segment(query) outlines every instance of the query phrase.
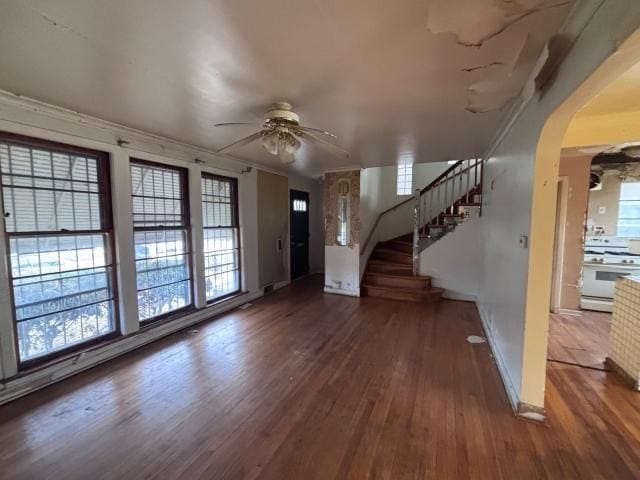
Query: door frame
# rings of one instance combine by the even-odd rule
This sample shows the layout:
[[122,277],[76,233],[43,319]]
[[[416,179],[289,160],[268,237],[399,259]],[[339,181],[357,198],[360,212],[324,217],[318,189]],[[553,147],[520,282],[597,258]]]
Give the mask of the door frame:
[[[310,201],[311,195],[309,191],[307,191],[295,188],[289,188],[289,230],[288,234],[289,240],[287,247],[289,250],[288,260],[289,266],[289,281],[292,282],[309,276],[311,272],[310,257],[310,229],[311,225],[310,210]],[[292,274],[293,270],[293,249],[291,246],[292,238],[293,218],[294,212],[292,207],[294,194],[302,194],[306,197],[307,205],[307,243],[306,241],[307,249],[307,272],[297,277],[293,278]]]
[[564,272],[564,260],[565,250],[564,246],[566,233],[567,208],[568,200],[568,177],[559,175],[558,180],[556,217],[555,222],[554,251],[552,277],[551,302],[551,312],[558,313],[562,310],[561,301],[562,303],[562,288]]

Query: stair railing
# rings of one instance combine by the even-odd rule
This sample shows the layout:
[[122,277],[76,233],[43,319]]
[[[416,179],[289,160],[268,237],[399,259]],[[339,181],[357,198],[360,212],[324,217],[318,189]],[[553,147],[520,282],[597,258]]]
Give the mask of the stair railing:
[[456,215],[455,208],[456,204],[462,200],[463,204],[476,204],[477,200],[473,196],[481,193],[483,165],[482,159],[459,160],[423,189],[415,191],[413,199],[415,203],[414,208],[413,243],[413,274],[418,275],[419,267],[420,239],[426,237],[432,228],[447,228],[448,224],[442,215],[451,215],[452,219]]

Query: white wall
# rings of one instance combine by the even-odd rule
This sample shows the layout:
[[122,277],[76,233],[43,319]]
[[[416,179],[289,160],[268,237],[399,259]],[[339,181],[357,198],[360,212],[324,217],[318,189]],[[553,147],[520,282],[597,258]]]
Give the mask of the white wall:
[[[529,261],[529,250],[518,243],[521,236],[531,237],[532,200],[538,141],[544,125],[551,114],[640,24],[640,3],[631,0],[602,1],[585,29],[576,36],[577,40],[543,96],[536,95],[523,111],[507,134],[488,157],[484,174],[484,200],[481,235],[478,239],[483,271],[478,298],[478,307],[513,406],[523,403],[538,407],[543,407],[547,316],[544,312],[538,322],[525,328],[528,280],[532,266]],[[538,340],[535,365],[527,363],[527,339],[534,335]],[[548,301],[548,292],[541,291],[535,301]],[[557,181],[553,181],[548,194],[554,198]],[[548,211],[549,218],[553,223],[554,211]],[[542,238],[540,242],[552,242],[552,238]],[[558,162],[561,154],[558,148],[557,157]]]
[[[375,167],[375,168],[362,169],[360,177],[360,211],[361,233],[360,242],[364,242],[374,226],[379,214],[383,211],[383,174],[384,168]],[[359,273],[361,279],[366,266],[366,261],[377,241],[377,237],[371,239],[366,252],[360,252],[359,267]]]
[[[84,116],[59,108],[31,101],[0,92],[0,130],[8,132],[108,152],[111,161],[117,272],[120,298],[119,313],[123,336],[118,341],[94,347],[81,354],[65,357],[49,366],[18,376],[8,281],[6,274],[0,275],[0,302],[2,306],[0,320],[0,379],[9,379],[0,383],[0,403],[4,402],[126,352],[175,331],[258,297],[262,292],[258,289],[257,234],[257,171],[254,164],[251,172],[246,171],[248,164],[214,154],[205,150]],[[137,318],[137,306],[130,192],[129,157],[180,166],[188,169],[189,177],[193,245],[195,249],[193,257],[193,272],[195,283],[194,299],[195,311],[178,319],[141,330]],[[203,256],[198,250],[202,245],[200,193],[200,179],[202,171],[238,178],[242,258],[242,286],[245,294],[218,305],[207,306],[203,294],[204,278],[199,263]],[[317,182],[297,176],[289,175],[290,187],[310,192],[310,264],[312,271],[321,271],[323,263],[322,191]],[[7,272],[6,256],[0,254],[0,272]],[[0,221],[0,249],[4,249],[4,226]],[[118,138],[129,142],[122,147],[118,146]],[[195,157],[204,162],[196,164]]]
[[421,252],[419,270],[420,275],[432,276],[432,285],[445,289],[444,297],[450,299],[476,301],[482,275],[482,266],[481,251],[478,247],[478,235],[482,226],[480,217],[476,216],[466,221],[444,237]]
[[342,294],[352,296],[360,296],[360,289],[359,262],[360,258],[359,251],[359,245],[355,243],[354,248],[334,245],[324,247],[327,267],[327,275],[324,288],[325,292]]
[[366,235],[371,229],[384,205],[382,192],[383,188],[383,176],[384,168],[375,167],[363,169],[360,176],[360,213],[361,231]]
[[[382,180],[382,193],[381,210],[387,209],[410,197],[411,195],[397,196],[397,165],[392,166],[380,167]],[[432,162],[430,163],[417,163],[413,164],[412,186],[412,191],[426,187],[430,183],[450,166],[447,162]]]

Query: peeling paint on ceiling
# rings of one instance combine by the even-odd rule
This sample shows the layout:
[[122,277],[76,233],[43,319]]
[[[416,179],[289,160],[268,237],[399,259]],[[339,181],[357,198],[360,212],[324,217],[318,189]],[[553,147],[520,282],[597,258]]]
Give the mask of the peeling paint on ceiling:
[[480,47],[487,41],[502,33],[514,24],[529,16],[533,15],[547,9],[559,8],[571,5],[572,1],[534,0],[431,0],[430,5],[428,27],[432,33],[453,33],[456,37],[459,44],[469,47]]
[[[309,176],[348,166],[377,166],[393,164],[410,154],[416,162],[440,161],[480,156],[487,147],[511,100],[520,92],[549,40],[557,33],[569,10],[570,2],[558,0],[298,0],[184,0],[179,6],[155,0],[96,0],[88,3],[71,0],[3,0],[0,24],[0,89],[213,150],[253,132],[245,128],[214,129],[218,122],[260,122],[264,110],[275,101],[291,101],[303,124],[337,133],[339,144],[351,151],[350,160],[340,160],[313,146],[304,146],[290,169]],[[233,156],[272,167],[282,166],[259,145],[249,145],[233,152]]]

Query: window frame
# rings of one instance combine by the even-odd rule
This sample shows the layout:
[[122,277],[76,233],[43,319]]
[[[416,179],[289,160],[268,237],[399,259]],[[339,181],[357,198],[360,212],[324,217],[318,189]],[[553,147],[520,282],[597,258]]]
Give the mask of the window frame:
[[[294,199],[292,203],[292,211],[297,212],[303,212],[308,213],[308,203],[306,200],[300,199]],[[297,204],[299,206],[303,206],[303,208],[296,208]]]
[[[413,194],[412,188],[413,186],[413,163],[398,163],[397,167],[396,182],[396,196],[408,196]],[[408,182],[408,193],[407,190],[407,184]],[[402,182],[400,181],[402,176]],[[407,178],[410,180],[407,182]]]
[[[119,306],[120,299],[118,286],[115,237],[113,214],[110,156],[107,152],[6,132],[0,130],[0,143],[21,146],[27,148],[39,148],[61,154],[91,157],[97,158],[98,184],[103,194],[100,198],[100,206],[102,214],[101,230],[59,230],[24,232],[7,232],[6,222],[3,223],[3,233],[5,244],[4,252],[6,260],[9,293],[15,355],[18,371],[28,370],[34,367],[41,366],[90,348],[121,336],[121,326]],[[20,359],[18,326],[15,301],[14,286],[14,280],[11,270],[11,262],[10,239],[18,237],[29,237],[34,238],[52,236],[68,236],[99,235],[103,235],[107,237],[105,253],[107,262],[106,267],[110,268],[111,273],[109,278],[112,287],[113,317],[114,328],[112,332],[33,358],[25,360]],[[0,194],[0,206],[4,212],[4,196]],[[3,190],[0,171],[0,193]]]
[[[620,189],[618,201],[618,211],[616,225],[616,235],[625,238],[638,238],[639,235],[620,235],[621,224],[621,220],[632,220],[640,222],[640,217],[627,218],[621,217],[622,205],[626,202],[640,202],[640,197],[633,199],[622,199],[623,191],[623,186],[626,184],[636,184],[640,187],[640,181],[634,181],[626,182],[622,181],[619,185],[620,185]],[[626,226],[622,226],[623,228]]]
[[[131,241],[133,242],[135,252],[135,238],[136,232],[143,231],[185,231],[185,245],[189,248],[185,255],[186,259],[185,263],[189,268],[189,275],[190,303],[181,308],[164,313],[157,316],[142,320],[140,314],[137,296],[138,292],[137,285],[137,267],[136,270],[136,311],[139,325],[142,328],[181,317],[190,312],[195,310],[195,292],[193,256],[192,230],[190,208],[190,203],[188,183],[189,179],[189,171],[187,168],[165,163],[152,161],[135,157],[129,157],[129,173],[132,165],[138,165],[169,170],[173,170],[179,173],[181,179],[182,209],[183,225],[179,227],[166,226],[158,227],[136,227],[132,220],[132,224],[133,232]],[[130,177],[129,182],[129,188],[131,199],[132,209],[134,197]],[[134,267],[137,260],[134,254]]]
[[[203,233],[203,274],[206,285],[206,253],[204,249],[204,234],[206,229],[233,228],[237,231],[235,233],[238,255],[238,287],[235,291],[210,299],[206,299],[206,287],[204,296],[207,305],[215,304],[229,298],[237,295],[242,292],[242,250],[240,230],[239,211],[238,178],[224,176],[204,171],[202,171],[200,182],[202,185],[202,180],[207,178],[222,181],[226,181],[230,182],[231,188],[231,203],[233,211],[232,218],[234,226],[230,227],[205,227],[204,222],[204,214],[202,223]],[[203,204],[202,197],[204,193],[201,189],[201,198],[200,203],[201,209]]]

